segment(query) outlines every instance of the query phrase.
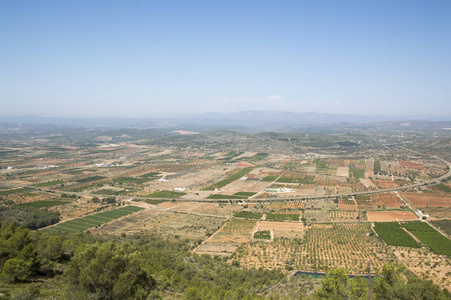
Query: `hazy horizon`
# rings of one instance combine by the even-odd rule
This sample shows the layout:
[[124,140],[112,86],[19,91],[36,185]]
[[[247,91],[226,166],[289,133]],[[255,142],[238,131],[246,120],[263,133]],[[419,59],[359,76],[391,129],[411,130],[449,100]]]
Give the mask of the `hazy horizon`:
[[280,3],[265,1],[192,2],[172,1],[158,2],[136,1],[132,2],[90,1],[62,2],[58,1],[30,2],[13,1],[0,4],[0,37],[3,41],[0,51],[0,98],[2,106],[0,116],[25,116],[88,118],[148,118],[217,112],[230,113],[250,110],[362,115],[436,115],[451,115],[451,40],[449,36],[451,29],[451,2],[389,1],[366,2],[358,1],[329,1],[321,2],[285,1]]

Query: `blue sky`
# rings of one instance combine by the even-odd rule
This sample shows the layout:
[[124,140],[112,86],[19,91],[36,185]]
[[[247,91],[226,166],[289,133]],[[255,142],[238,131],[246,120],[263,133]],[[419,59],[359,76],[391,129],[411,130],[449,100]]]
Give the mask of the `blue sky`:
[[302,112],[369,114],[451,114],[451,1],[244,1],[16,1],[0,1],[0,116],[33,114],[43,116],[84,117],[151,117],[184,113],[231,112],[251,109]]

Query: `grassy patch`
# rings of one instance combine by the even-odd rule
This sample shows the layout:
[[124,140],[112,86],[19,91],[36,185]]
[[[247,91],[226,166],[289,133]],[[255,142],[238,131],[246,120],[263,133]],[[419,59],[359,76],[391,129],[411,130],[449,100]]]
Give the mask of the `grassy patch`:
[[38,208],[55,206],[62,205],[70,203],[71,202],[66,201],[52,200],[44,200],[40,201],[37,201],[24,203],[18,204],[18,206],[25,207],[31,207]]
[[241,170],[236,173],[231,175],[225,179],[218,182],[207,187],[201,190],[207,191],[211,191],[217,188],[221,188],[234,181],[242,177],[251,171],[255,167],[248,167]]
[[413,222],[408,222],[403,224],[404,227],[411,232],[427,246],[432,249],[436,253],[442,255],[451,255],[451,240],[441,234],[428,224],[420,221]]
[[268,157],[269,154],[267,153],[259,153],[255,154],[252,158],[252,160],[260,160],[265,158]]
[[271,235],[269,230],[264,230],[262,231],[258,231],[254,233],[254,239],[264,239],[269,240],[271,239]]
[[301,214],[283,214],[268,213],[266,214],[266,218],[267,220],[278,221],[299,221],[300,215]]
[[56,180],[45,182],[34,184],[34,186],[38,187],[42,187],[51,186],[63,183],[64,181],[59,179],[57,180]]
[[437,188],[442,191],[447,193],[451,193],[451,187],[448,186],[442,183],[439,184],[435,186],[437,187]]
[[107,177],[99,176],[91,176],[93,177],[89,177],[82,179],[75,180],[76,182],[83,183],[94,181],[98,181],[99,180],[104,179]]
[[374,174],[379,174],[377,173],[381,172],[381,164],[379,160],[376,160],[374,163],[374,168],[373,170]]
[[[147,199],[143,201],[147,203],[149,204],[156,205],[157,205],[161,203],[165,202],[165,200],[159,200]],[[138,202],[142,200],[132,200]]]
[[412,247],[417,248],[421,248],[421,245],[406,232],[399,223],[395,222],[384,222],[382,223],[376,223],[374,228],[377,233],[388,245],[395,246]]
[[349,177],[360,178],[365,178],[365,170],[361,169],[353,168],[349,168]]
[[233,195],[237,196],[250,197],[255,195],[257,193],[251,192],[238,192]]
[[261,218],[263,214],[261,213],[252,212],[246,211],[235,212],[234,216],[239,218],[256,219],[261,219]]
[[0,195],[17,194],[22,193],[29,192],[33,189],[27,188],[18,188],[16,189],[2,190],[0,191]]
[[275,181],[278,177],[278,175],[268,175],[262,179],[260,180],[266,182],[271,182]]
[[162,191],[155,192],[146,196],[146,197],[155,198],[178,198],[184,195],[186,195],[186,193],[182,192],[177,192],[164,190]]
[[162,173],[156,172],[151,172],[149,173],[145,173],[147,174],[140,175],[140,177],[160,177],[160,174]]

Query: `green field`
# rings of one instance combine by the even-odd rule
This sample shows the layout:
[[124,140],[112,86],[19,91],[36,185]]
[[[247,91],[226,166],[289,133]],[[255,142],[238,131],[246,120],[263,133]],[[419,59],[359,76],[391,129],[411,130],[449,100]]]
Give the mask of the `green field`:
[[255,154],[252,158],[252,160],[260,160],[268,157],[269,154],[267,153],[259,153]]
[[146,196],[146,197],[155,198],[178,198],[184,195],[186,195],[186,193],[163,190],[164,191],[161,191],[155,192]]
[[353,168],[349,168],[349,177],[361,178],[365,178],[365,170],[361,169]]
[[267,213],[266,216],[266,220],[277,221],[299,221],[300,217],[300,214],[281,214]]
[[156,172],[149,172],[151,173],[147,173],[140,176],[141,177],[148,177],[155,178],[160,177],[160,174],[162,173]]
[[0,196],[2,195],[15,194],[27,192],[32,191],[33,190],[29,188],[16,188],[18,189],[1,190],[0,191]]
[[41,201],[37,201],[24,203],[18,204],[18,206],[25,207],[31,207],[38,208],[55,206],[62,205],[70,203],[70,201],[49,200],[43,200]]
[[201,190],[207,191],[211,191],[217,188],[221,188],[234,181],[242,177],[251,171],[255,167],[247,167],[230,176],[225,179],[218,182],[207,187]]
[[401,246],[408,247],[421,248],[421,245],[406,232],[399,223],[395,222],[384,222],[382,223],[376,223],[374,228],[377,233],[388,245],[395,246]]
[[64,181],[59,179],[57,180],[56,180],[45,182],[34,184],[34,186],[38,187],[42,187],[51,186],[63,183]]
[[275,181],[278,177],[278,175],[268,175],[261,180],[262,181],[267,182],[271,182]]
[[250,197],[255,195],[257,193],[253,192],[238,192],[233,195],[237,196]]
[[54,226],[48,227],[42,230],[44,232],[51,233],[60,231],[72,233],[80,232],[88,229],[111,221],[144,209],[139,207],[133,206],[124,207],[91,215],[84,217],[71,220],[61,223]]
[[77,181],[75,182],[84,183],[93,181],[102,180],[100,179],[104,179],[107,177],[99,176],[91,176],[93,177],[89,177],[82,179],[75,180]]
[[451,240],[441,234],[428,224],[423,222],[417,221],[413,222],[408,222],[403,224],[404,227],[412,233],[419,239],[428,247],[438,254],[443,255],[441,254],[451,256]]
[[442,191],[447,193],[451,193],[451,187],[448,186],[443,183],[439,183],[441,184],[436,185],[437,188]]
[[269,230],[264,230],[262,231],[258,231],[254,233],[254,239],[267,239],[267,240],[271,239],[271,235]]
[[235,212],[234,216],[240,218],[257,219],[261,219],[261,218],[263,214],[261,213],[251,212],[245,211]]

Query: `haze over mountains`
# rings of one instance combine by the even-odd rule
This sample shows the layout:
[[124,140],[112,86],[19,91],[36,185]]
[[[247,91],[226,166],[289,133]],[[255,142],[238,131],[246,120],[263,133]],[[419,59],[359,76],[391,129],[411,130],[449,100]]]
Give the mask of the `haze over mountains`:
[[[265,131],[292,131],[301,127],[312,126],[326,126],[332,124],[340,124],[340,126],[378,124],[388,122],[395,123],[391,125],[408,126],[415,124],[426,125],[439,128],[450,126],[451,115],[365,115],[343,114],[307,113],[300,113],[276,111],[263,111],[251,110],[232,113],[218,113],[186,114],[163,118],[74,118],[27,116],[18,116],[0,117],[0,123],[7,127],[22,124],[51,125],[67,127],[106,127],[121,128],[125,127],[140,128],[181,128],[204,131],[208,130],[227,129],[246,132]],[[399,122],[409,122],[413,124],[401,123]]]

